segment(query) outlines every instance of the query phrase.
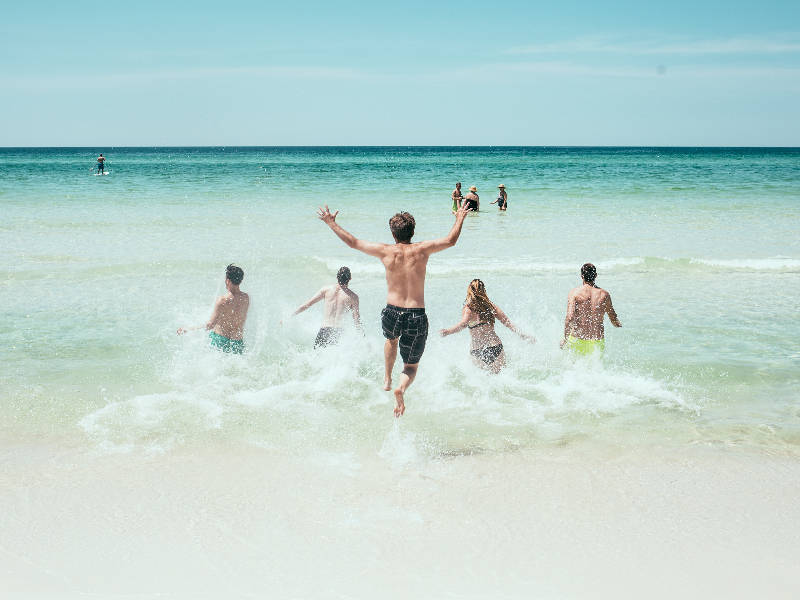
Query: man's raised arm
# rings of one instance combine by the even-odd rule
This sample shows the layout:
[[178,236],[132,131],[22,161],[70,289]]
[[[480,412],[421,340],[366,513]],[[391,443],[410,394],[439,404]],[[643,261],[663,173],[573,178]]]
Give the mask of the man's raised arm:
[[377,243],[360,240],[345,230],[338,224],[334,221],[339,211],[332,214],[326,204],[324,211],[320,206],[317,212],[320,219],[327,224],[342,241],[350,247],[372,256],[381,257],[383,253],[384,244]]
[[456,220],[451,230],[447,236],[439,239],[420,242],[420,247],[429,254],[439,252],[455,245],[460,235],[465,217],[472,209],[461,206],[454,213],[456,216]]

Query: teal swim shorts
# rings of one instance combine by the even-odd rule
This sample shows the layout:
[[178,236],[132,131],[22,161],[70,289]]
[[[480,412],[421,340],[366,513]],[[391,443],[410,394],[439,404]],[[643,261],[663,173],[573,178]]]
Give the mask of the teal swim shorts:
[[243,354],[244,344],[243,340],[233,340],[213,332],[209,334],[212,346],[224,352],[228,353]]

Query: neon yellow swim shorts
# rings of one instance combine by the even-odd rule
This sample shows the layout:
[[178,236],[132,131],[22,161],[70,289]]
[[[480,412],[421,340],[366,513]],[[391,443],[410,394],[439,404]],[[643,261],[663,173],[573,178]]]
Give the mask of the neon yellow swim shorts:
[[573,336],[569,336],[567,342],[567,347],[577,355],[582,356],[590,356],[597,350],[602,355],[604,351],[604,339],[592,340],[586,340],[577,338]]

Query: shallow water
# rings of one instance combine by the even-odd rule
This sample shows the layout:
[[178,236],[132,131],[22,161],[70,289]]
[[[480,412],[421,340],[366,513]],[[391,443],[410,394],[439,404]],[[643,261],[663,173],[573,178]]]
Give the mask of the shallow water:
[[[11,597],[340,598],[794,598],[800,578],[797,510],[800,439],[800,320],[796,300],[800,272],[800,150],[760,149],[323,148],[103,149],[0,149],[0,335],[0,595]],[[392,419],[392,395],[380,390],[383,366],[379,317],[387,289],[379,261],[349,250],[315,217],[316,206],[328,203],[354,235],[389,243],[388,218],[399,209],[415,214],[419,240],[443,235],[451,228],[450,193],[456,180],[479,188],[485,210],[468,217],[458,245],[430,259],[425,298],[432,332],[402,420]],[[568,291],[580,283],[579,267],[594,261],[624,326],[606,329],[606,356],[577,360],[559,349]],[[498,325],[509,365],[496,377],[473,369],[467,332],[443,339],[434,332],[457,322],[469,281],[483,278],[490,296],[522,330],[539,339],[533,347]],[[229,262],[241,265],[252,301],[243,356],[220,355],[199,331],[178,338],[176,328],[206,322]],[[287,320],[292,311],[333,278],[341,265],[350,266],[367,334],[348,330],[339,347],[313,351],[321,308]],[[509,211],[501,215],[489,204],[500,181],[509,189]],[[109,176],[91,175],[89,169],[100,150],[108,157]]]
[[[593,452],[696,445],[795,455],[800,448],[800,316],[795,299],[800,282],[800,151],[792,149],[290,148],[105,149],[109,176],[91,175],[95,149],[0,149],[2,306],[0,361],[0,431],[9,438],[44,435],[102,452],[168,453],[195,445],[254,446],[279,455],[340,450],[381,457],[394,466],[473,453],[501,454],[551,446]],[[347,248],[314,216],[317,205],[329,204],[344,227],[360,237],[390,242],[387,219],[399,209],[415,214],[418,240],[445,235],[452,223],[449,195],[456,180],[478,187],[484,210],[469,217],[457,246],[430,259],[426,300],[432,333],[458,320],[468,281],[480,276],[492,298],[520,328],[539,339],[533,348],[500,326],[509,367],[496,378],[474,370],[468,359],[469,335],[431,336],[401,424],[392,423],[390,395],[381,391],[382,349],[379,315],[386,298],[381,263]],[[606,358],[576,361],[558,349],[569,288],[579,285],[579,266],[588,260],[599,266],[598,284],[610,292],[624,327],[607,327]],[[222,355],[212,350],[201,332],[178,338],[176,328],[204,322],[223,287],[224,266],[232,261],[242,266],[252,302],[243,357]],[[361,297],[365,339],[350,331],[338,349],[312,350],[321,315],[318,306],[279,327],[276,323],[332,279],[342,264],[353,270],[352,287]],[[508,187],[509,211],[501,215],[490,203],[500,182]]]

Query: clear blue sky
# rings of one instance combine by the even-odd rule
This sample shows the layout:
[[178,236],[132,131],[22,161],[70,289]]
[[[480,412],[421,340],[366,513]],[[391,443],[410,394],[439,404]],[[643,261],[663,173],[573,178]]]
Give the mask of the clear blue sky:
[[800,145],[800,1],[791,1],[551,2],[396,1],[392,2],[96,2],[0,2],[0,146],[260,145]]

